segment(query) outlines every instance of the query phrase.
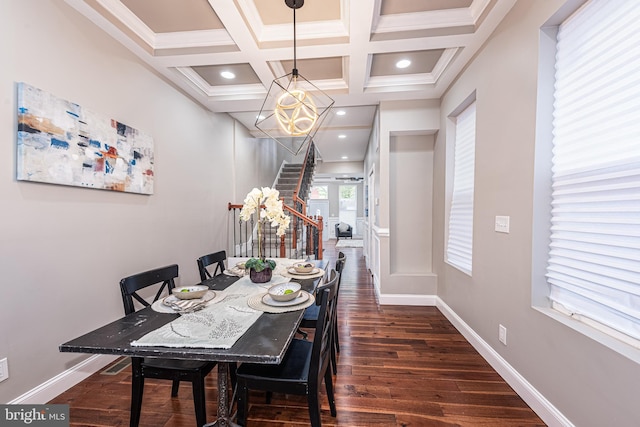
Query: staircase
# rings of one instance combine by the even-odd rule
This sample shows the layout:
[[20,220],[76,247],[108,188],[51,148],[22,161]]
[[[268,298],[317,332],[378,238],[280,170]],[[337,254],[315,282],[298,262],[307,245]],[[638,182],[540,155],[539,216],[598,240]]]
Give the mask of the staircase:
[[[284,199],[284,204],[291,206],[293,206],[293,193],[297,187],[303,165],[301,164],[285,164],[283,167],[275,187],[280,193],[280,197]],[[308,192],[308,187],[305,191]],[[304,199],[301,195],[300,197]]]
[[[304,164],[284,164],[274,188],[279,191],[280,195],[286,205],[294,207],[293,195],[297,188],[303,168]],[[292,245],[291,240],[294,233],[285,233],[285,247],[290,248],[295,246],[298,250],[288,255],[292,258],[298,258],[303,256],[303,246],[302,237],[305,233],[300,232],[296,233],[297,239],[297,245]],[[309,192],[312,179],[306,179],[303,177],[299,196],[302,200],[306,200],[306,197]],[[266,246],[276,246],[274,240],[278,237],[268,234],[267,239]],[[310,170],[305,170],[305,176],[313,176],[313,168]]]
[[[281,239],[277,237],[275,228],[267,226],[264,231],[265,252],[263,256],[270,258],[282,257],[295,258],[313,258],[322,259],[322,244],[321,237],[322,222],[316,218],[306,216],[306,200],[312,184],[315,164],[315,145],[311,142],[303,164],[284,164],[274,186],[283,200],[286,213],[291,217],[291,223],[284,237],[284,244],[281,244]],[[230,252],[236,256],[256,256],[257,246],[254,233],[255,218],[248,222],[239,222],[238,215],[243,205],[229,204],[230,218],[232,225],[232,239]]]

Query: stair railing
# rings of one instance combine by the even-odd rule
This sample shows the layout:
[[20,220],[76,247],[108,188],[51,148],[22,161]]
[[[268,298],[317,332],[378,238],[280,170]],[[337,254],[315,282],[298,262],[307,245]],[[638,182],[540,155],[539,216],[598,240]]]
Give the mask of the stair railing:
[[[293,207],[286,205],[283,199],[283,209],[292,216],[289,229],[277,244],[280,248],[275,250],[281,258],[292,257],[298,258],[302,249],[305,256],[315,255],[315,259],[322,259],[323,253],[322,240],[323,222],[321,216],[316,217],[307,216],[307,207],[305,199],[309,191],[315,164],[315,145],[312,140],[307,149],[296,187],[293,192],[292,199]],[[243,224],[239,219],[239,212],[243,206],[229,203],[228,207],[229,211],[233,211],[233,248],[232,253],[236,256],[253,256],[257,251],[257,243],[253,237],[255,222],[253,217]],[[266,237],[265,248],[266,256],[275,257],[273,253],[276,246],[275,231],[271,230],[265,230]],[[298,249],[298,242],[302,244],[303,248]],[[236,220],[239,221],[236,228]]]
[[[296,234],[299,228],[307,228],[305,235],[308,239],[303,239],[305,246],[305,251],[313,253],[321,257],[323,252],[322,245],[322,229],[323,225],[322,220],[313,217],[307,216],[307,206],[305,201],[312,179],[313,171],[315,164],[315,143],[311,141],[307,149],[298,180],[296,188],[294,189],[292,198],[293,208],[300,215],[294,214],[293,222],[295,223],[293,230],[294,245],[298,240]],[[301,224],[297,223],[301,220]]]
[[[283,236],[278,237],[276,234],[277,228],[268,225],[263,228],[264,240],[263,255],[267,258],[298,258],[312,255],[317,259],[322,259],[323,254],[321,237],[323,224],[322,217],[312,218],[302,214],[291,207],[283,203],[284,211],[292,217],[289,228]],[[257,217],[253,213],[250,220],[245,222],[240,219],[239,214],[243,205],[229,203],[228,208],[232,222],[233,240],[231,251],[233,257],[257,257],[258,251],[258,243],[255,234]],[[298,248],[298,236],[303,237],[304,248]]]
[[306,197],[311,181],[311,176],[313,173],[313,169],[315,165],[315,145],[312,140],[307,148],[307,149],[297,185],[293,192],[293,203],[296,210],[304,215],[307,215],[307,207],[304,198]]

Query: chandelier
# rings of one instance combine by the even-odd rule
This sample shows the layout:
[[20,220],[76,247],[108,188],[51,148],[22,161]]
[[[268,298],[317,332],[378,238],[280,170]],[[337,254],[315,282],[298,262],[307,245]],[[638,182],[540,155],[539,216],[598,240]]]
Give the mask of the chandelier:
[[312,140],[334,102],[335,101],[301,75],[297,70],[296,37],[296,10],[303,6],[305,0],[285,0],[285,4],[293,10],[293,41],[294,51],[292,72],[284,76],[274,79],[270,87],[259,114],[256,119],[255,125],[258,129],[292,153],[296,156]]

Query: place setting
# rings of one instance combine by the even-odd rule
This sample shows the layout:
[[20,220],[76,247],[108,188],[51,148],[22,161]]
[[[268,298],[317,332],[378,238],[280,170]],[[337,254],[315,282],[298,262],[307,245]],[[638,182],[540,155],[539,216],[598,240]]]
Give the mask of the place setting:
[[305,261],[303,262],[298,262],[286,268],[286,270],[283,275],[294,278],[301,279],[309,279],[321,277],[325,274],[324,270],[315,266],[312,262]]
[[222,272],[225,274],[231,276],[243,277],[244,276],[248,273],[245,268],[245,263],[243,262],[239,262],[232,266]]
[[313,295],[301,289],[301,284],[294,282],[288,282],[271,286],[266,293],[260,293],[250,296],[246,303],[253,309],[269,313],[282,313],[292,311],[300,310],[308,307],[315,303],[315,299]]
[[223,297],[221,293],[210,290],[206,285],[194,285],[192,286],[177,287],[172,290],[171,295],[159,299],[153,303],[151,307],[155,311],[163,313],[178,313],[183,314],[198,311],[204,308],[210,304],[222,299]]

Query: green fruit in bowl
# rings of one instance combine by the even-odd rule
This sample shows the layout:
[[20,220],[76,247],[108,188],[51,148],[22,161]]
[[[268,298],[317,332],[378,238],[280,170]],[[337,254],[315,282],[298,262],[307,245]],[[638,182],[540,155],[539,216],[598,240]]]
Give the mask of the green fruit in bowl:
[[284,292],[284,294],[289,294],[293,293],[293,290],[289,289],[286,289]]

